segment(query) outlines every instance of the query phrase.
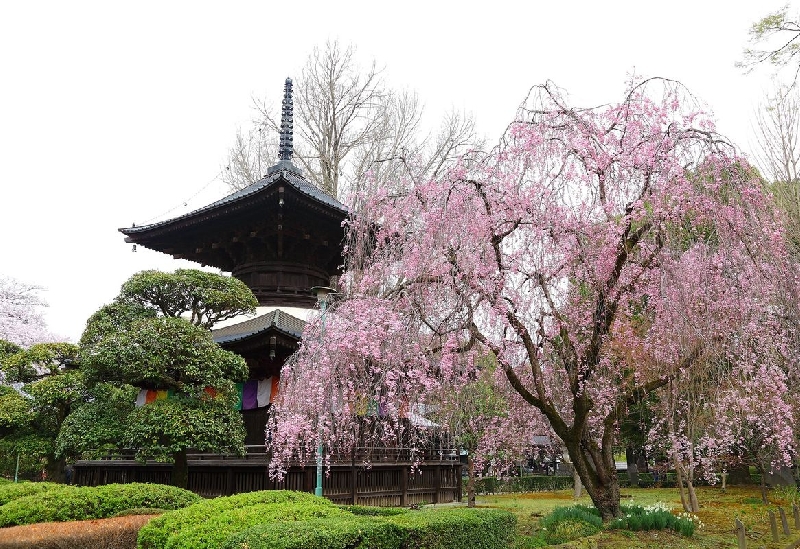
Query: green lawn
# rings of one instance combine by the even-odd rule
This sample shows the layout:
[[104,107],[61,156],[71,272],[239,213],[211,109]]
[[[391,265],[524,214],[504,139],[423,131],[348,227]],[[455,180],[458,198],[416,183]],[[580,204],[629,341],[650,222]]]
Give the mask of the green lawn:
[[[748,548],[783,549],[793,542],[800,542],[800,530],[795,530],[791,506],[791,493],[786,491],[770,491],[770,506],[762,505],[758,486],[728,488],[725,494],[717,487],[698,487],[698,497],[701,508],[698,516],[704,525],[691,539],[666,531],[644,532],[608,531],[561,547],[602,548],[647,548],[656,547],[660,549],[699,548],[706,549],[737,548],[736,539],[733,531],[735,518],[739,517],[746,527]],[[539,519],[557,506],[573,505],[572,492],[567,490],[556,492],[480,496],[477,501],[479,506],[495,507],[512,511],[518,518],[518,537],[516,549],[522,549],[530,546],[528,536],[537,531]],[[676,512],[681,510],[680,497],[677,489],[654,488],[648,489],[627,488],[622,490],[623,503],[646,505],[659,501],[672,505]],[[783,506],[788,516],[790,531],[790,537],[781,536],[779,543],[772,542],[768,512],[771,508],[777,513],[778,505]],[[590,499],[585,495],[577,503],[591,504]]]

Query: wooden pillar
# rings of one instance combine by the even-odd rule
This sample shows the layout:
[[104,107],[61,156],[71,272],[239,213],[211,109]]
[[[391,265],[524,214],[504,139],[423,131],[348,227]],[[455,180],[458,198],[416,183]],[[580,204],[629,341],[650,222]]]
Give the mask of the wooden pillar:
[[779,512],[783,533],[787,537],[790,533],[787,517],[785,511],[782,507],[779,507]]
[[435,489],[433,501],[434,505],[439,503],[439,496],[441,485],[441,469],[442,465],[440,464],[435,467],[434,474],[434,489]]
[[746,542],[745,529],[743,523],[737,518],[735,521],[735,530],[737,538],[738,549],[746,549]]
[[457,479],[457,501],[461,502],[463,496],[463,492],[461,464],[455,465],[455,472]]
[[225,474],[226,482],[225,490],[225,494],[229,496],[233,494],[235,489],[234,476],[232,468],[228,467]]
[[774,542],[779,542],[779,537],[777,527],[777,522],[776,517],[774,511],[770,510],[768,512],[769,515],[772,538]]
[[401,491],[400,498],[400,506],[404,507],[408,506],[408,478],[409,472],[407,466],[400,466],[400,487]]
[[315,470],[307,466],[304,470],[304,491],[308,492],[313,494],[315,490],[314,491],[315,477],[314,479]]
[[358,474],[355,462],[355,451],[352,452],[351,459],[351,473],[350,477],[351,487],[351,501],[352,505],[357,505],[358,501],[357,488],[358,478]]

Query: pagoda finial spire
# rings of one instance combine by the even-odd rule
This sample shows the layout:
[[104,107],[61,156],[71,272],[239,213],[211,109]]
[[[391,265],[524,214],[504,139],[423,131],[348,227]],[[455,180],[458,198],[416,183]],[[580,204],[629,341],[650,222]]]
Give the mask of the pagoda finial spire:
[[287,160],[291,162],[293,153],[293,110],[292,87],[292,79],[287,77],[285,83],[284,96],[282,104],[282,112],[280,132],[279,161]]
[[280,171],[287,170],[295,173],[301,175],[301,171],[292,163],[293,151],[293,110],[292,87],[292,79],[287,77],[285,81],[284,94],[281,117],[278,162],[267,170],[268,174]]

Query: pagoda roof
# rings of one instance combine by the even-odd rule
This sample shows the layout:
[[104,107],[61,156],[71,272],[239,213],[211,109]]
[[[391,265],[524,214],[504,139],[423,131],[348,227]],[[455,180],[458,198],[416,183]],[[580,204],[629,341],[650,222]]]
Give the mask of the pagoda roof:
[[221,328],[212,331],[212,339],[219,344],[229,343],[246,339],[253,337],[272,329],[279,331],[288,336],[299,340],[307,322],[279,309],[276,309],[270,312],[242,322]]
[[292,170],[294,166],[289,162],[284,166],[282,161],[262,179],[228,195],[223,198],[205,206],[177,217],[146,225],[118,229],[122,234],[133,238],[126,238],[127,243],[137,241],[136,237],[157,229],[167,228],[176,225],[190,225],[201,222],[213,216],[220,210],[247,204],[256,195],[268,193],[272,188],[282,184],[287,184],[301,194],[344,218],[349,214],[348,208],[339,201],[313,185],[300,175]]

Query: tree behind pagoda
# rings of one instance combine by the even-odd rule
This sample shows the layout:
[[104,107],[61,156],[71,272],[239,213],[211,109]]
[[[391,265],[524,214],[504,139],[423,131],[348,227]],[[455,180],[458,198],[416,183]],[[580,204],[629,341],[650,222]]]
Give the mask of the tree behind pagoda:
[[235,408],[237,397],[234,383],[246,379],[248,370],[244,359],[221,348],[213,342],[209,329],[215,322],[240,314],[254,312],[257,302],[248,288],[237,279],[195,270],[178,270],[173,274],[154,271],[145,271],[132,276],[123,286],[116,301],[102,308],[89,319],[80,343],[80,363],[89,385],[105,382],[164,392],[169,396],[136,408],[127,419],[123,442],[127,448],[135,448],[138,459],[173,460],[173,484],[186,488],[188,481],[187,450],[242,453],[244,437],[243,421]]
[[[526,403],[510,413],[540,412],[563,443],[587,491],[605,521],[621,513],[613,449],[620,422],[628,408],[691,369],[704,368],[706,350],[725,344],[735,347],[737,329],[787,331],[774,313],[780,309],[780,287],[789,269],[783,231],[756,176],[715,131],[710,118],[698,110],[683,86],[669,81],[653,80],[631,85],[621,103],[592,109],[573,108],[553,84],[535,87],[501,145],[482,165],[452,169],[446,176],[427,181],[404,181],[371,197],[350,230],[370,243],[369,254],[357,276],[343,277],[344,297],[330,317],[319,348],[300,354],[284,379],[287,388],[304,380],[303,402],[281,401],[274,417],[292,420],[276,424],[272,436],[276,472],[288,457],[312,453],[318,442],[335,441],[348,417],[349,400],[365,390],[381,395],[388,413],[400,417],[407,399],[423,402],[444,383],[441,365],[454,362],[447,353],[474,353],[478,343],[492,351],[510,386]],[[681,311],[669,298],[667,283],[683,284],[685,293],[718,295],[714,308]],[[666,338],[682,311],[703,322],[704,330],[683,339]],[[776,370],[748,363],[725,381],[732,383]],[[738,307],[733,298],[747,294],[745,305],[759,308],[752,315],[719,316]],[[796,369],[796,361],[787,353],[782,369]],[[303,344],[317,345],[313,324]],[[670,277],[678,269],[690,269],[694,277]]]

